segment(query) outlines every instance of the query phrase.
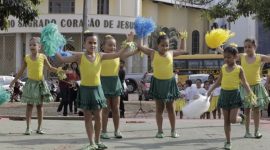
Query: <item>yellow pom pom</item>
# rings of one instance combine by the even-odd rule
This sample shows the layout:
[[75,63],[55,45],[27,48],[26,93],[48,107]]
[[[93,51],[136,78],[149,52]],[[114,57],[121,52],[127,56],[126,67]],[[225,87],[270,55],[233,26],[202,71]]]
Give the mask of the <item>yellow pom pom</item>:
[[60,80],[63,80],[67,78],[66,73],[65,75],[64,69],[63,71],[61,67],[58,67],[57,70],[57,75]]
[[162,36],[167,34],[164,32],[159,32],[159,36]]
[[227,30],[219,28],[220,29],[214,29],[209,32],[205,35],[205,39],[206,43],[208,46],[208,47],[212,48],[216,48],[220,46],[224,43],[228,41],[231,37],[235,36],[235,33],[233,33],[229,30]]
[[183,31],[185,32],[179,32],[181,40],[182,39],[187,39],[188,35],[187,31]]

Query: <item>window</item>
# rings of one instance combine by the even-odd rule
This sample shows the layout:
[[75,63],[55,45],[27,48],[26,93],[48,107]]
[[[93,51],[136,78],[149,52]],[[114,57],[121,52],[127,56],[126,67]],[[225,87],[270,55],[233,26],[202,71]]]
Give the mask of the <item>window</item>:
[[198,54],[199,53],[199,49],[200,45],[199,42],[200,38],[199,31],[196,30],[192,32],[192,54]]
[[185,60],[174,60],[174,68],[177,68],[181,70],[182,69],[187,69],[187,61]]
[[64,13],[68,14],[72,14],[75,13],[75,0],[49,0],[49,13],[64,14]]
[[207,69],[219,69],[220,65],[219,67],[219,60],[204,60],[204,67]]
[[189,60],[188,63],[188,68],[190,69],[195,68],[202,69],[203,67],[203,65],[202,60]]
[[97,14],[109,14],[109,0],[98,0],[97,9]]

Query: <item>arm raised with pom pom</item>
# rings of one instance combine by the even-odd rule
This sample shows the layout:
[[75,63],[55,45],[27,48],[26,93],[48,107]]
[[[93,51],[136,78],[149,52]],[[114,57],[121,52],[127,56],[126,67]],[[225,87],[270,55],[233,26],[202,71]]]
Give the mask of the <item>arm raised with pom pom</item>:
[[[126,47],[128,46],[132,49],[134,49],[129,51],[123,53],[120,57],[122,60],[126,59],[126,58],[131,56],[137,54],[139,51],[136,46],[134,42],[133,43],[134,37],[134,32],[130,32],[130,35],[129,33],[126,41],[124,41],[124,42],[122,46],[122,47]],[[135,49],[137,50],[134,50]]]
[[176,56],[188,54],[188,52],[186,50],[186,44],[187,32],[181,32],[179,37],[178,48],[178,49],[173,51],[173,56],[176,57]]
[[72,56],[66,57],[61,56],[61,54],[57,53],[55,55],[58,61],[60,61],[62,63],[68,63],[77,62],[78,63],[81,58],[81,56],[85,53],[81,52],[74,52]]
[[151,59],[154,53],[154,49],[149,48],[142,45],[142,39],[139,39],[135,42],[137,43],[137,47],[139,50],[140,51],[149,56],[151,56]]

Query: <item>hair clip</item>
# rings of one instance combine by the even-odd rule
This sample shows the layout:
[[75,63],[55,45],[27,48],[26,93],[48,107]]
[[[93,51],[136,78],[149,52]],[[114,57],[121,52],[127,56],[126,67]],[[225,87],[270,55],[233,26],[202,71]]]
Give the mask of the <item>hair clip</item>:
[[90,33],[92,32],[88,29],[84,31],[85,35],[86,33]]
[[161,36],[166,35],[166,33],[164,32],[159,32],[160,37]]
[[239,46],[235,43],[230,43],[229,46],[236,48]]

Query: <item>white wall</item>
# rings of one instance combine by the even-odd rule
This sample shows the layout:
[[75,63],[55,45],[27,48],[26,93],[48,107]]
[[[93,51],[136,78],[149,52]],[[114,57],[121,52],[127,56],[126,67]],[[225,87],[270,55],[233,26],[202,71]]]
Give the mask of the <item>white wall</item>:
[[246,38],[252,38],[256,39],[256,20],[251,17],[246,18],[242,16],[234,23],[232,22],[230,26],[231,26],[231,31],[235,32],[236,33],[235,37],[231,38],[230,41],[236,43],[239,47],[243,47],[243,43]]

